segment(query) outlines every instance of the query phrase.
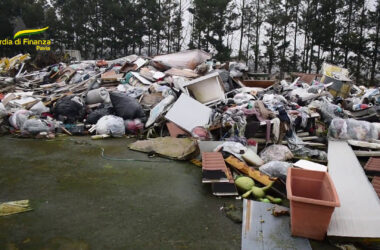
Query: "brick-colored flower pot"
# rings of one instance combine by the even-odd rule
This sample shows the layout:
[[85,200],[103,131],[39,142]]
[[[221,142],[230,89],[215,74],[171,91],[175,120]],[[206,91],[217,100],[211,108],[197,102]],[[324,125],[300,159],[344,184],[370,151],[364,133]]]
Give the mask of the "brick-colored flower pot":
[[293,236],[299,236],[319,240],[323,240],[327,231],[330,222],[331,216],[335,208],[340,206],[339,199],[332,180],[327,172],[314,171],[294,168],[289,168],[288,170],[286,188],[287,186],[287,196],[290,201],[291,223],[291,231]]

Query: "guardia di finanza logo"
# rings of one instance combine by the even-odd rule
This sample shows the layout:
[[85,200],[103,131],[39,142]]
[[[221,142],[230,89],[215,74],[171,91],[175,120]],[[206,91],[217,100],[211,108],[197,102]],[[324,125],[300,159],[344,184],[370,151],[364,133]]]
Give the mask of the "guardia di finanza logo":
[[12,40],[7,38],[2,40],[0,40],[0,45],[3,46],[16,46],[21,45],[36,46],[36,50],[46,51],[50,51],[51,40],[38,39],[34,39],[26,38],[26,36],[30,36],[40,34],[46,31],[49,27],[44,27],[46,28],[34,29],[22,30],[17,32],[14,36]]

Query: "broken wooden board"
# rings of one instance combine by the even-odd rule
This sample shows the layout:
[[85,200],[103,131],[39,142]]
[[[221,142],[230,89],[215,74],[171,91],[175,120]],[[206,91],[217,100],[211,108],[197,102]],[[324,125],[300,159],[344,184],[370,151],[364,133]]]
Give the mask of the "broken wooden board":
[[370,156],[379,157],[380,155],[380,151],[368,151],[358,150],[354,150],[355,155],[359,157],[372,157]]
[[276,178],[272,178],[251,167],[250,167],[232,155],[225,159],[225,160],[230,166],[245,174],[264,185],[268,185],[276,181],[278,179]]
[[[297,237],[292,237],[290,229],[290,216],[284,216],[276,217],[272,215],[272,209],[275,205],[266,203],[243,199],[243,212],[242,235],[242,250],[258,250],[281,249],[300,249],[304,250],[311,249],[310,243],[308,239]],[[279,206],[285,209],[287,208]]]
[[344,141],[335,141],[329,140],[328,153],[328,165],[329,173],[333,181],[340,200],[341,206],[334,209],[327,234],[329,236],[363,238],[380,238],[380,203],[376,193],[371,184],[366,176],[362,167],[350,146]]
[[365,148],[376,149],[380,149],[380,144],[378,143],[372,143],[363,141],[353,140],[348,140],[348,143],[352,146],[360,147]]

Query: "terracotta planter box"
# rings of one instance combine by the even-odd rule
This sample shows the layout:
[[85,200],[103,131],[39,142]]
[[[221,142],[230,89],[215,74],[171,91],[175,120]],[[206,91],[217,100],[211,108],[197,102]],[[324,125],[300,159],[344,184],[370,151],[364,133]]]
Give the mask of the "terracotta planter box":
[[332,180],[327,172],[323,172],[293,168],[289,168],[287,176],[287,196],[290,201],[291,217],[291,231],[293,236],[299,236],[319,240],[323,240],[327,231],[330,222],[331,216],[335,208],[341,206]]

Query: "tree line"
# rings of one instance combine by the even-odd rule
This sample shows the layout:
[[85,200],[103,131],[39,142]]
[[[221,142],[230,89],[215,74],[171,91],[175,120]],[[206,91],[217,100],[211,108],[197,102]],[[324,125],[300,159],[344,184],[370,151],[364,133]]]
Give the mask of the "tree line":
[[[250,63],[255,71],[276,72],[320,72],[323,62],[327,62],[348,68],[358,83],[375,85],[379,74],[380,62],[379,48],[380,16],[380,0],[81,0],[1,0],[0,5],[0,39],[12,38],[19,21],[22,20],[27,28],[50,27],[42,36],[52,40],[54,50],[71,49],[79,50],[85,59],[104,58],[108,59],[130,54],[139,54],[149,56],[197,48],[213,53],[215,58],[221,61],[238,60]],[[34,53],[33,49],[26,47],[12,47],[0,46],[0,56],[10,56],[16,53],[28,51]]]

